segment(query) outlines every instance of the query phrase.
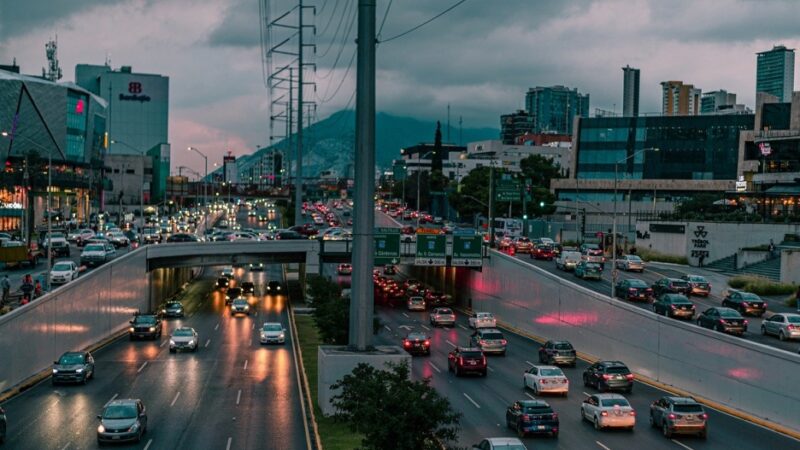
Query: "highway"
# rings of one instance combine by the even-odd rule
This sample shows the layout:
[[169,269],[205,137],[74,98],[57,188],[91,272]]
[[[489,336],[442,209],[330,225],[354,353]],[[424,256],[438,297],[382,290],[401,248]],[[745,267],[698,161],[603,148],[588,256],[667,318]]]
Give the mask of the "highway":
[[[98,423],[95,417],[111,398],[141,398],[146,406],[149,422],[148,429],[141,443],[122,446],[118,448],[157,449],[308,449],[294,354],[288,329],[287,299],[283,296],[262,295],[267,281],[283,279],[282,267],[269,264],[263,272],[252,272],[244,268],[234,269],[237,282],[248,280],[256,284],[256,295],[248,297],[256,312],[251,316],[232,317],[225,304],[223,292],[213,287],[220,267],[208,267],[188,288],[183,301],[188,314],[183,319],[165,319],[163,336],[155,341],[131,341],[125,336],[94,352],[97,377],[86,385],[51,385],[49,378],[3,404],[9,419],[6,449],[84,449],[97,447],[95,433]],[[196,353],[169,353],[168,343],[171,332],[178,326],[190,326],[197,330],[201,346]],[[261,346],[258,337],[259,326],[266,321],[282,322],[287,329],[286,345]]]

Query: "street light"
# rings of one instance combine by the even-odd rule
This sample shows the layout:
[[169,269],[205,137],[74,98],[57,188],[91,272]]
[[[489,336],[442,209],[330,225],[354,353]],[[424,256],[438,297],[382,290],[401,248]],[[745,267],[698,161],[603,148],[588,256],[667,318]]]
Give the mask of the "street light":
[[191,146],[186,149],[189,151],[193,151],[197,153],[203,157],[205,162],[205,175],[203,180],[204,202],[207,208],[208,203],[207,188],[208,164],[208,159],[206,155],[196,148]]
[[[145,157],[145,152],[137,149],[134,147],[122,141],[114,140],[109,141],[113,144],[120,144],[132,150],[137,153],[141,156],[143,166],[142,168],[141,181],[142,185],[139,190],[140,208],[141,227],[143,228],[145,223],[144,217],[143,200],[144,189],[145,181],[145,168],[146,164]],[[124,173],[122,175],[124,178]]]
[[617,256],[617,196],[618,192],[617,188],[618,182],[618,165],[625,162],[641,153],[648,151],[658,152],[659,148],[643,148],[620,160],[615,162],[614,167],[615,172],[614,177],[614,191],[613,214],[612,237],[612,272],[611,295],[612,298],[616,298],[616,290],[617,270],[616,266]]

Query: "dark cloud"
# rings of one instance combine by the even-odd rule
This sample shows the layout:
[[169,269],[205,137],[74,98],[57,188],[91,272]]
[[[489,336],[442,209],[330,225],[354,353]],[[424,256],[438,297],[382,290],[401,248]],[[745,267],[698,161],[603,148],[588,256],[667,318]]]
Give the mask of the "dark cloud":
[[50,27],[55,34],[58,29],[52,29],[53,22],[83,13],[93,8],[104,5],[113,5],[127,0],[3,0],[0,4],[0,41],[32,31],[47,31]]
[[213,46],[251,47],[260,46],[260,24],[261,10],[268,1],[264,0],[236,0],[226,11],[222,21],[210,34],[208,39],[208,43]]

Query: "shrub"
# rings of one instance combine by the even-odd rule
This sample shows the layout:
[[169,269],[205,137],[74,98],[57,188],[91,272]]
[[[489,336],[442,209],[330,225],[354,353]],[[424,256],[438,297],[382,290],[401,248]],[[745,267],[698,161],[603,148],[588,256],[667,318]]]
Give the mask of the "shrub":
[[636,254],[646,261],[653,262],[662,262],[686,265],[688,264],[688,259],[684,256],[668,255],[655,251],[647,249],[637,248]]
[[740,275],[730,279],[728,283],[733,289],[739,289],[759,295],[768,296],[794,294],[798,289],[797,285],[785,283],[776,282],[767,278],[751,275]]

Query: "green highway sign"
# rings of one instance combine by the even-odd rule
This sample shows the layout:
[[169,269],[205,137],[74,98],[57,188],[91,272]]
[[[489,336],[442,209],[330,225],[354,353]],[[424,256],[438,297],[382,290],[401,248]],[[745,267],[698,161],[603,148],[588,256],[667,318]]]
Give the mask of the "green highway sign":
[[495,200],[505,202],[516,202],[520,201],[520,191],[496,191],[495,194]]
[[478,267],[482,266],[482,248],[483,244],[481,235],[454,235],[453,240],[451,266],[472,267]]
[[373,236],[374,238],[374,265],[398,264],[400,260],[400,229],[396,228],[375,228]]
[[422,266],[446,266],[446,236],[443,234],[417,234],[416,251],[415,260],[414,264]]

